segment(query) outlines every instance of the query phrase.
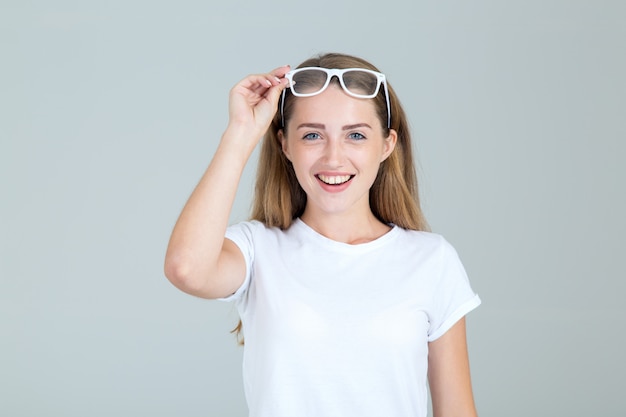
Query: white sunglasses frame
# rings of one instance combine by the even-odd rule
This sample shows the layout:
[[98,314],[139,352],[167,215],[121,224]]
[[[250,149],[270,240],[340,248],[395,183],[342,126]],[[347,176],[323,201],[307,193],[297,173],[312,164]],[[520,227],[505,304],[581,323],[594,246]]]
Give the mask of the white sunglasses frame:
[[[385,93],[387,112],[388,116],[387,121],[387,129],[391,128],[391,114],[389,94],[385,75],[378,72],[363,68],[330,69],[321,67],[303,67],[290,71],[284,75],[289,82],[289,86],[286,88],[291,88],[291,93],[296,97],[311,97],[322,93],[329,85],[333,77],[337,77],[343,90],[349,95],[356,98],[374,98],[379,92],[382,83]],[[314,93],[296,93],[291,87],[293,83],[293,76],[297,73],[306,70],[318,70],[326,73],[327,77],[325,83],[322,88]],[[370,95],[356,94],[350,91],[346,86],[343,79],[343,74],[352,71],[359,71],[369,73],[375,76],[377,80],[377,85],[374,93]],[[280,109],[281,113],[281,124],[284,128],[284,106],[286,89],[283,89]]]

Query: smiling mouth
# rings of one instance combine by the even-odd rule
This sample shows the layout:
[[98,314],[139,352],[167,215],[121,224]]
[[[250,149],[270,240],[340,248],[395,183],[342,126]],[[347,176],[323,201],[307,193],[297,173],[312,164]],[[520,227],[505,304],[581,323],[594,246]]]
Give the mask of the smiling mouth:
[[321,181],[326,184],[331,185],[340,185],[347,182],[355,176],[353,175],[345,175],[329,176],[319,174],[315,176]]

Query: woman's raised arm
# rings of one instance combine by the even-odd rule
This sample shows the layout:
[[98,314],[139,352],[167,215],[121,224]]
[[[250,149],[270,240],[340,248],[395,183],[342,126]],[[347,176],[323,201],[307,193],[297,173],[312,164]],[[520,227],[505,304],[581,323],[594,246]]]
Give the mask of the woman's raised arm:
[[275,113],[280,95],[288,82],[283,76],[289,69],[288,65],[276,69],[268,74],[250,75],[232,87],[229,98],[229,124],[207,169],[182,210],[171,235],[165,258],[165,275],[177,287],[186,293],[205,298],[219,298],[232,294],[243,282],[245,275],[245,262],[239,249],[230,241],[224,238],[236,192],[243,170],[251,154],[270,124]]

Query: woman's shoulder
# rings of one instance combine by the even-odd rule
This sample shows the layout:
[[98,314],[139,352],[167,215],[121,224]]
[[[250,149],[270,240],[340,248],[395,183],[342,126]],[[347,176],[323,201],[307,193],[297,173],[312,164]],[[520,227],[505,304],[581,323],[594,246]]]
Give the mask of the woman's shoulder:
[[452,244],[441,234],[429,231],[419,231],[395,227],[399,229],[398,234],[400,237],[397,244],[413,249],[418,248],[421,250],[425,250],[444,254],[450,252],[456,252]]
[[441,245],[448,242],[441,234],[429,231],[424,231],[408,229],[402,228],[398,226],[394,226],[398,230],[398,234],[404,239],[410,240],[414,242],[418,242],[427,245]]
[[231,224],[227,229],[227,236],[230,234],[236,234],[245,235],[251,238],[255,237],[270,236],[276,236],[283,235],[286,231],[276,227],[269,226],[258,220],[244,220],[246,221],[241,221]]

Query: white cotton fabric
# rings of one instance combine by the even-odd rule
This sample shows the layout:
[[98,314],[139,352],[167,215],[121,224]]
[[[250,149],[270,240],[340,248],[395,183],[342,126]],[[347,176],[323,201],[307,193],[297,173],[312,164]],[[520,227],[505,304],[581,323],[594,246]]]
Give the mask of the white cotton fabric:
[[337,242],[322,236],[298,219],[287,231],[268,227],[257,221],[245,222],[229,227],[226,236],[238,246],[244,255],[247,271],[245,282],[229,299],[235,302],[242,320],[245,340],[243,368],[244,388],[251,417],[328,417],[332,416],[379,417],[423,417],[427,411],[427,365],[428,343],[440,337],[461,318],[480,304],[480,298],[472,291],[464,269],[454,249],[443,237],[432,233],[409,231],[396,226],[380,238],[364,244],[352,245]]

